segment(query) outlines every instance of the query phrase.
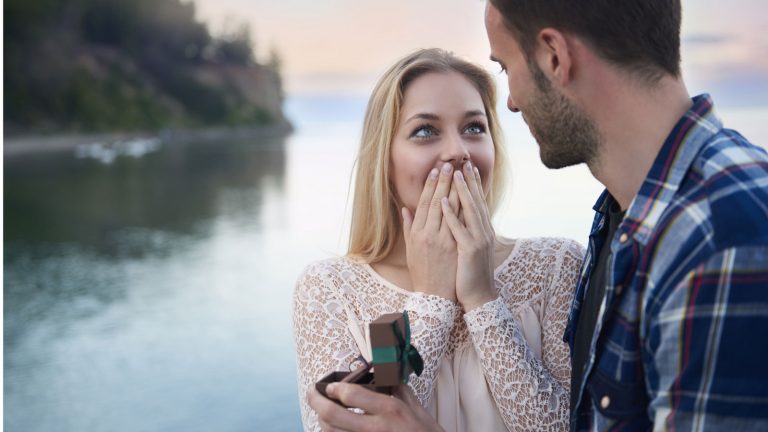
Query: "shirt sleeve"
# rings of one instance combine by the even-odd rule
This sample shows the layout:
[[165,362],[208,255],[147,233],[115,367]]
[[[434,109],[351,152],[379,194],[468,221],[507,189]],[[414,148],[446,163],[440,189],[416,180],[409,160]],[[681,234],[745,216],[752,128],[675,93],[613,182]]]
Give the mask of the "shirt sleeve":
[[556,274],[549,288],[549,294],[542,321],[542,359],[538,358],[529,346],[512,313],[501,297],[468,313],[464,317],[480,360],[488,385],[507,428],[511,431],[552,430],[568,430],[570,365],[569,350],[562,338],[572,297],[584,251],[577,243],[567,248],[563,258],[556,267]]
[[689,272],[681,281],[670,286],[661,307],[649,319],[647,344],[653,359],[647,373],[651,388],[651,403],[656,429],[687,430],[768,430],[768,399],[765,392],[768,387],[768,370],[765,366],[765,360],[768,356],[768,344],[762,341],[768,333],[768,247],[762,246],[728,248],[715,254]]

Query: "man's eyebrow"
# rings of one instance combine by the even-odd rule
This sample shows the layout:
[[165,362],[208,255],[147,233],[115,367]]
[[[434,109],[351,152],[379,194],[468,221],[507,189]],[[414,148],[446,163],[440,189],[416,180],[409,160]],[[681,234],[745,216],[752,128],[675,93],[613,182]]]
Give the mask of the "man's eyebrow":
[[489,58],[492,62],[500,63],[500,61],[492,55],[490,55]]

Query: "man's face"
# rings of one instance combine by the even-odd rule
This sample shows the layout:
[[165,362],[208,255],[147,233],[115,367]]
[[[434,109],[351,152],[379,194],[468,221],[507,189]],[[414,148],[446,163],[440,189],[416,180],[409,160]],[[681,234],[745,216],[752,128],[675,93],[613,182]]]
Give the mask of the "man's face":
[[526,56],[517,40],[504,24],[503,15],[488,1],[486,9],[485,23],[491,50],[491,59],[499,63],[507,75],[509,94],[507,105],[512,112],[522,112],[523,118],[540,147],[540,157],[545,166],[556,169],[583,163],[591,164],[596,157],[600,139],[596,126],[584,111],[553,86],[534,59]]

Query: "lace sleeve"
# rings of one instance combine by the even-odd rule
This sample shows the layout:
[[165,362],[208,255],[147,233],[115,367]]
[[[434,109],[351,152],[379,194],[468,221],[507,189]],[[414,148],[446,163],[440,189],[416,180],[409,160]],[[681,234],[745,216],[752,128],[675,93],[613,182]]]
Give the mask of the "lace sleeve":
[[293,299],[293,324],[297,363],[298,387],[302,419],[305,431],[320,431],[317,415],[309,406],[306,397],[308,391],[315,382],[331,371],[340,370],[349,370],[350,364],[361,354],[348,329],[344,308],[333,294],[334,286],[328,275],[328,271],[320,264],[315,264],[308,267],[299,278],[295,287]]
[[412,343],[418,350],[424,361],[424,370],[420,376],[410,375],[409,384],[423,407],[427,407],[432,396],[438,368],[440,362],[447,349],[451,330],[459,311],[458,305],[450,300],[437,296],[420,293],[414,293],[408,300],[404,307],[408,312],[411,323]]
[[556,275],[548,292],[548,298],[542,324],[542,360],[554,377],[565,387],[570,389],[571,367],[570,350],[563,338],[569,315],[573,296],[579,278],[581,265],[585,254],[584,248],[577,242],[571,241],[566,244],[560,261],[555,270]]
[[542,360],[538,359],[527,343],[509,308],[501,297],[468,313],[464,317],[483,368],[488,385],[507,428],[511,431],[528,431],[532,430],[561,431],[568,429],[570,364],[568,349],[562,339],[568,311],[580,264],[580,247],[572,244],[559,252],[560,258],[554,266],[540,270],[555,273],[547,289],[547,300],[542,322]]

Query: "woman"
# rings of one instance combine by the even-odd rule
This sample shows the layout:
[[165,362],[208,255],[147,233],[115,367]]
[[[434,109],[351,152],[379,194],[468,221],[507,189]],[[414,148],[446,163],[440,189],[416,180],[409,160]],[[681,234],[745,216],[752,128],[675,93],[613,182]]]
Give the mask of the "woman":
[[485,71],[440,49],[421,50],[398,61],[380,78],[368,104],[358,160],[348,255],[311,264],[299,278],[294,295],[294,325],[302,415],[306,430],[319,430],[317,415],[308,407],[305,396],[312,384],[330,371],[354,369],[360,356],[370,361],[370,346],[366,334],[367,324],[384,313],[407,310],[411,320],[412,342],[425,361],[423,374],[411,377],[409,385],[418,400],[446,431],[547,430],[567,428],[570,369],[569,354],[562,337],[584,250],[576,242],[559,239],[505,239],[494,235],[490,216],[501,195],[505,157],[495,110],[495,91],[492,79]]

